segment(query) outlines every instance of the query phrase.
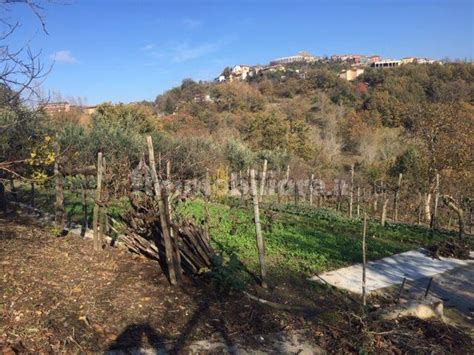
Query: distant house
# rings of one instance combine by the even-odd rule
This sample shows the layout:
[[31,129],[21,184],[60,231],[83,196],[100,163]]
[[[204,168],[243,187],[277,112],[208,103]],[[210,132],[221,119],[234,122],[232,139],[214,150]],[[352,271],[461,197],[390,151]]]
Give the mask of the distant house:
[[356,79],[359,76],[364,73],[364,69],[362,68],[352,68],[345,70],[340,73],[339,76],[341,78],[348,81],[352,81]]
[[88,115],[92,115],[97,110],[97,106],[87,106],[83,108],[83,113],[87,114]]
[[73,110],[89,116],[96,112],[97,106],[80,106],[71,104],[68,102],[54,102],[45,104],[42,108],[46,113],[51,114],[66,112]]
[[56,102],[52,103],[48,103],[46,104],[41,108],[47,113],[51,113],[66,112],[70,111],[72,105],[68,102]]
[[369,57],[367,63],[369,65],[375,62],[381,61],[381,56],[377,55],[373,55]]
[[431,59],[425,58],[411,57],[401,58],[402,65],[403,64],[415,63],[420,64],[432,64],[436,62],[436,61]]
[[371,67],[378,68],[391,68],[399,66],[403,63],[402,62],[401,60],[383,60],[379,61],[376,61],[370,64]]
[[248,77],[252,69],[252,67],[247,65],[237,65],[233,67],[231,71],[232,76],[237,79],[244,80]]
[[271,61],[270,65],[286,64],[297,63],[313,63],[321,59],[322,58],[314,56],[307,52],[301,51],[303,52],[300,52],[296,55],[285,57],[278,58]]

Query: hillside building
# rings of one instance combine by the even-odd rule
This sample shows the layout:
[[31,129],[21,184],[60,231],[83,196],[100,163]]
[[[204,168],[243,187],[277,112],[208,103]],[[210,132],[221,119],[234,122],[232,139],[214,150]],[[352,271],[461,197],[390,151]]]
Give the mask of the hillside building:
[[320,57],[314,56],[307,52],[300,52],[296,55],[285,57],[278,58],[271,61],[270,65],[288,64],[295,63],[313,63],[321,59]]
[[351,68],[347,70],[343,70],[339,75],[340,78],[348,81],[352,81],[356,79],[356,78],[364,73],[364,68]]
[[391,68],[400,66],[402,63],[402,61],[400,60],[383,60],[379,61],[376,61],[370,64],[371,67],[378,68]]

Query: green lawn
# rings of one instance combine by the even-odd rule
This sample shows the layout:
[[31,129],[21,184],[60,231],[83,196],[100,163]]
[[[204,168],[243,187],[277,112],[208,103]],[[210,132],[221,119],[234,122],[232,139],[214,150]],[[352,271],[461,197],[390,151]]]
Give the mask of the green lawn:
[[[293,205],[265,205],[260,209],[266,249],[268,272],[276,274],[284,274],[290,272],[305,276],[362,261],[361,247],[362,221],[357,219],[350,219],[334,211]],[[214,203],[210,205],[211,233],[216,248],[229,256],[233,253],[253,271],[258,270],[258,264],[253,217],[251,209]],[[428,245],[437,240],[448,238],[446,234],[431,231],[422,227],[388,223],[383,229],[377,221],[369,221],[367,244],[369,261],[397,253]],[[204,215],[204,203],[198,200],[180,205],[178,214],[201,221]]]

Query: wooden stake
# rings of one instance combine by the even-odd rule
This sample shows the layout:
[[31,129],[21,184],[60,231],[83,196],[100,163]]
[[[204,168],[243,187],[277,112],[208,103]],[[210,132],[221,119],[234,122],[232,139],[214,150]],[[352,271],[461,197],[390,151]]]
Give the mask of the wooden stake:
[[171,162],[169,159],[166,163],[166,178],[169,182],[171,179]]
[[356,210],[357,218],[361,217],[360,216],[360,187],[357,187],[356,204],[357,202]]
[[440,176],[438,172],[436,175],[435,195],[434,202],[433,214],[431,222],[431,228],[433,229],[437,228],[437,217],[438,213],[439,195],[439,190]]
[[100,251],[101,247],[99,232],[99,224],[100,206],[99,204],[101,200],[102,176],[102,165],[103,161],[102,152],[99,151],[97,161],[97,180],[96,193],[93,214],[93,242],[95,251]]
[[388,198],[385,193],[384,196],[385,200],[384,198],[383,202],[381,216],[380,222],[382,226],[385,226],[386,222],[387,211],[388,201],[389,203],[389,198]]
[[367,224],[367,215],[365,212],[364,214],[363,228],[362,243],[362,254],[363,258],[362,271],[362,291],[363,305],[366,306],[366,264],[367,266],[366,257],[366,244]]
[[349,218],[352,218],[353,214],[353,205],[354,181],[354,166],[352,163],[350,173],[350,190],[349,209]]
[[257,245],[259,257],[262,283],[261,286],[267,289],[267,285],[265,281],[266,277],[265,258],[265,250],[264,241],[262,235],[260,219],[259,212],[259,208],[257,190],[257,186],[255,178],[255,170],[251,168],[250,172],[251,192],[253,200],[254,210],[254,218],[255,224]]
[[99,207],[99,245],[102,247],[105,241],[105,234],[107,230],[107,224],[108,226],[107,217],[107,210],[106,206],[107,198],[106,184],[104,176],[106,169],[106,159],[104,155],[102,158],[102,188],[100,197],[103,203]]
[[259,197],[259,202],[262,202],[265,189],[266,178],[267,170],[267,159],[264,159],[262,173],[261,177],[261,181]]
[[60,171],[59,163],[56,161],[54,165],[55,187],[56,196],[55,201],[55,221],[56,225],[59,230],[61,234],[64,228],[65,219],[64,196],[64,183],[62,174]]
[[206,239],[209,244],[210,241],[210,221],[209,204],[211,188],[210,187],[210,182],[209,171],[210,170],[206,169],[205,182],[204,193],[205,211],[205,223],[204,234]]
[[169,233],[172,244],[172,249],[173,249],[172,253],[173,255],[172,259],[176,275],[177,281],[181,281],[181,279],[183,272],[181,266],[181,256],[179,248],[175,234],[172,225],[172,213],[170,203],[170,197],[167,192],[166,187],[162,191],[163,200],[164,204],[164,208],[167,224],[169,229]]
[[311,174],[309,182],[309,205],[312,206],[313,204],[313,188],[314,174]]
[[83,214],[83,219],[81,229],[81,235],[83,238],[88,227],[88,217],[87,198],[87,194],[86,185],[83,178],[82,180],[81,178],[81,199]]
[[162,232],[165,248],[165,252],[166,262],[168,269],[169,274],[170,282],[173,285],[177,284],[176,273],[174,266],[173,250],[173,246],[171,240],[169,232],[169,227],[168,222],[166,217],[165,204],[163,198],[162,191],[156,170],[156,166],[155,161],[153,144],[151,136],[147,136],[147,143],[148,147],[149,161],[153,183],[155,197],[158,201],[160,222],[162,228]]
[[401,186],[402,178],[403,174],[401,173],[400,172],[398,180],[397,189],[395,193],[394,200],[394,209],[393,220],[396,221],[398,220],[398,212],[399,200],[401,192]]

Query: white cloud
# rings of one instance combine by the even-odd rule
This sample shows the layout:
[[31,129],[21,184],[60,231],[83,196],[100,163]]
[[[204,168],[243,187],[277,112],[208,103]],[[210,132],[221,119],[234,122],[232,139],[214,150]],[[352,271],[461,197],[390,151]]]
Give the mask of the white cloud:
[[140,50],[145,51],[150,51],[154,49],[155,48],[155,44],[148,44],[140,48]]
[[181,22],[183,26],[189,29],[195,29],[201,27],[203,23],[201,22],[203,21],[187,18],[186,18],[181,21]]
[[60,50],[50,55],[50,59],[54,60],[56,62],[66,64],[77,64],[78,60],[72,55],[71,51],[67,50]]
[[216,43],[207,43],[194,46],[190,46],[184,42],[183,44],[176,46],[173,51],[173,60],[176,62],[182,62],[190,60],[196,59],[205,55],[216,51],[220,46]]

